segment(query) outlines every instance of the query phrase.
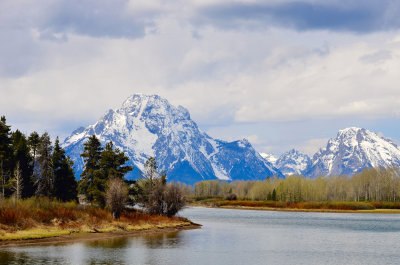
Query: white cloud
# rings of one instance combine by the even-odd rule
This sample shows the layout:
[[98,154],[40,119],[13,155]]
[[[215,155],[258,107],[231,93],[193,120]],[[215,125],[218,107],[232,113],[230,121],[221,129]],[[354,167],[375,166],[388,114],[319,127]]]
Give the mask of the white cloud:
[[[199,6],[227,3],[223,1],[178,1],[171,3],[163,1],[118,1],[110,12],[121,18],[115,22],[109,14],[98,16],[88,12],[87,16],[114,22],[112,29],[136,14],[139,19],[131,22],[142,26],[144,33],[140,36],[125,34],[123,30],[116,36],[96,27],[96,23],[81,29],[78,22],[71,26],[51,24],[55,7],[63,6],[61,0],[53,4],[43,1],[35,5],[25,1],[26,9],[21,9],[15,1],[4,1],[0,6],[0,22],[7,27],[0,32],[0,108],[17,126],[22,125],[27,131],[47,129],[66,134],[74,127],[96,121],[107,109],[118,107],[127,96],[137,92],[158,94],[189,109],[193,119],[220,138],[233,139],[248,137],[257,147],[266,151],[284,148],[279,141],[271,141],[261,132],[248,131],[241,126],[238,131],[230,130],[232,124],[256,124],[268,122],[297,121],[310,119],[375,118],[399,116],[400,95],[398,70],[400,66],[400,36],[398,31],[394,31],[360,35],[327,31],[301,31],[279,28],[237,28],[223,29],[210,24],[197,25],[190,20]],[[301,147],[308,153],[317,144],[311,142]],[[74,7],[69,6],[67,19],[73,19]],[[103,0],[99,11],[107,10]],[[220,130],[217,126],[227,126]]]
[[[331,49],[329,53],[325,55],[310,53],[300,57],[284,56],[287,60],[284,65],[276,69],[268,67],[254,73],[247,73],[235,80],[243,86],[251,87],[252,93],[246,93],[247,103],[243,103],[235,114],[235,119],[240,122],[245,122],[265,120],[294,120],[311,117],[330,118],[341,116],[371,116],[376,117],[393,116],[398,108],[400,92],[398,88],[400,84],[397,73],[400,66],[398,58],[400,51],[400,43],[393,44],[390,39],[379,45],[358,41],[354,44],[341,46]],[[394,56],[383,61],[380,60],[374,64],[365,64],[358,59],[379,50],[383,46],[389,49]]]

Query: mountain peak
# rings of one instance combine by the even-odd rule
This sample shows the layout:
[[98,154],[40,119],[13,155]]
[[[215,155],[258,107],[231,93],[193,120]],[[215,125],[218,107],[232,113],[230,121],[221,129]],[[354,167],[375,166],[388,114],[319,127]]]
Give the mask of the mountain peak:
[[287,152],[285,153],[288,154],[300,154],[301,152],[293,148],[291,149]]
[[154,102],[159,101],[163,102],[165,104],[169,105],[169,102],[165,99],[162,98],[157,95],[148,95],[140,93],[135,93],[127,98],[123,103],[122,106],[124,108],[128,108],[134,106],[140,105],[141,103],[150,101]]
[[196,123],[190,119],[190,114],[184,107],[171,105],[167,100],[157,95],[134,94],[124,101],[121,108],[114,110],[109,110],[99,121],[83,130],[78,130],[65,140],[63,147],[75,162],[77,167],[76,172],[78,177],[83,167],[83,162],[79,155],[83,149],[83,144],[91,134],[95,134],[103,144],[110,141],[114,142],[115,146],[124,151],[130,158],[129,163],[136,169],[129,178],[136,178],[148,157],[155,156],[160,169],[165,169],[169,180],[174,180],[189,183],[207,179],[222,179],[226,180],[243,179],[263,179],[267,176],[277,175],[282,176],[280,172],[269,163],[262,159],[246,139],[230,142],[213,139],[199,129]]
[[308,155],[304,154],[299,151],[295,149],[292,149],[287,152],[281,155],[276,162],[275,165],[284,175],[294,175],[292,174],[298,175],[302,174],[303,171],[307,169],[311,163],[311,159]]
[[356,133],[361,130],[365,130],[365,129],[357,127],[350,127],[346,128],[339,130],[339,134],[355,133]]
[[329,139],[326,147],[320,150],[314,155],[311,167],[307,171],[307,175],[314,177],[321,175],[339,175],[346,174],[351,175],[369,167],[388,167],[396,165],[400,165],[400,151],[396,144],[389,139],[382,137],[375,133],[363,128],[351,127],[339,131],[336,138]]
[[139,116],[144,116],[144,118],[150,118],[155,116],[155,115],[164,117],[169,116],[172,118],[183,119],[190,119],[190,115],[187,109],[181,106],[176,107],[170,104],[168,100],[161,97],[157,95],[149,95],[143,94],[137,93],[139,94],[134,94],[126,99],[123,103],[121,108],[117,111],[122,112],[128,115]]
[[338,131],[337,137],[342,137],[347,138],[356,137],[362,135],[371,134],[375,134],[375,133],[363,128],[353,127],[349,127]]

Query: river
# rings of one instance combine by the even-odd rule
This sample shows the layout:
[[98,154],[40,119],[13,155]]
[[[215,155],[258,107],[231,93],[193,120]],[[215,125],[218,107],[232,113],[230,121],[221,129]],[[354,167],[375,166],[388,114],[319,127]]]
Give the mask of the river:
[[278,212],[222,209],[196,208],[186,208],[181,215],[203,225],[202,229],[188,230],[178,232],[72,243],[40,246],[0,248],[0,264],[163,264],[179,265],[202,264],[208,265],[219,264],[365,264],[400,264],[400,215],[382,214],[317,213]]

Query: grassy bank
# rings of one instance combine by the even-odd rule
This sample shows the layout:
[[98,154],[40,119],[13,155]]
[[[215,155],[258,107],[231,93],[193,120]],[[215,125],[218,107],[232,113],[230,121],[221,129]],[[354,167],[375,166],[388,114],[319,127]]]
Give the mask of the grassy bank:
[[204,198],[193,198],[190,204],[193,206],[202,206],[220,208],[254,209],[261,210],[291,211],[299,211],[304,212],[308,211],[313,212],[353,212],[376,213],[400,213],[400,202],[324,202],[326,201],[318,202],[313,201],[307,202],[301,202],[295,203],[275,201],[261,201],[239,200],[224,200],[218,197],[214,198],[210,197]]
[[33,198],[19,201],[8,199],[0,202],[0,241],[36,239],[69,235],[73,236],[83,234],[94,233],[143,231],[141,230],[172,228],[189,226],[193,224],[187,219],[180,217],[170,217],[155,215],[151,215],[135,210],[124,211],[119,220],[113,219],[108,211],[96,207],[80,205],[76,203],[62,203],[42,198]]

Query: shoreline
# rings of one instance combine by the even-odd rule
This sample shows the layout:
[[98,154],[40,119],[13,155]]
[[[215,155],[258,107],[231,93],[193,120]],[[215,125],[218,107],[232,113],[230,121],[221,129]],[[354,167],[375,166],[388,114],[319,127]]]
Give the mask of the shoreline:
[[218,209],[223,209],[244,210],[267,211],[293,212],[304,212],[327,213],[347,213],[370,214],[400,214],[400,209],[382,209],[360,210],[352,210],[330,209],[316,209],[294,208],[285,208],[263,207],[240,206],[214,206],[198,204],[190,204],[189,207],[200,207]]
[[103,240],[124,237],[136,236],[152,234],[176,232],[186,230],[197,229],[201,228],[202,225],[188,221],[175,224],[163,225],[157,225],[149,227],[145,225],[145,226],[137,228],[131,229],[125,229],[110,231],[84,231],[72,232],[68,234],[64,234],[53,236],[46,236],[38,238],[17,239],[10,239],[0,240],[0,249],[3,248],[11,247],[28,246],[52,244],[66,244],[71,243],[88,241],[95,240]]

